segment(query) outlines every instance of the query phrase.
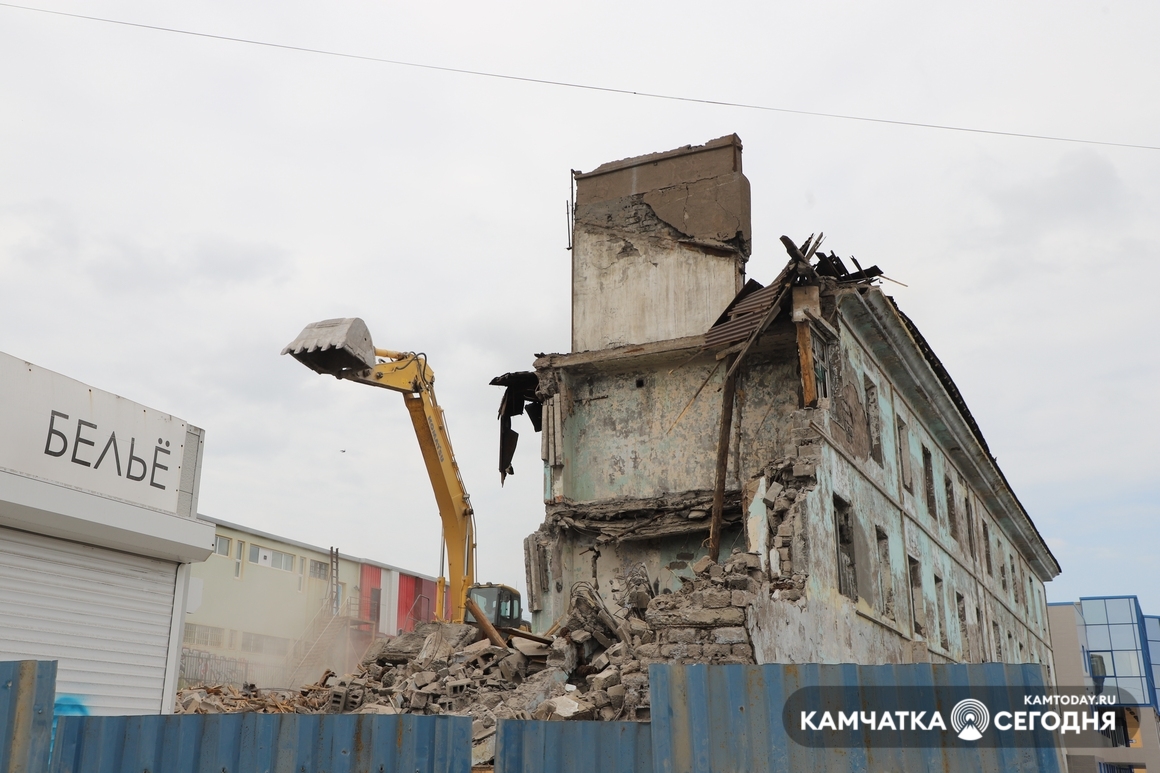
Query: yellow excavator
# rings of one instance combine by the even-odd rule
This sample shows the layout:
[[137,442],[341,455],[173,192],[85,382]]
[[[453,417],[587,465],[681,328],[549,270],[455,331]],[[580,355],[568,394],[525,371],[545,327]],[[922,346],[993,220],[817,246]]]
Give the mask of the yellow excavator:
[[476,551],[474,513],[453,452],[443,412],[436,399],[433,387],[435,377],[423,354],[374,348],[366,323],[360,318],[329,319],[308,325],[297,338],[282,350],[316,372],[401,393],[411,418],[435,496],[442,524],[449,580],[439,573],[435,607],[437,620],[445,621],[448,584],[451,604],[450,622],[476,624],[486,630],[488,626],[480,623],[480,617],[496,629],[518,629],[522,627],[521,597],[518,591],[504,584],[476,584]]

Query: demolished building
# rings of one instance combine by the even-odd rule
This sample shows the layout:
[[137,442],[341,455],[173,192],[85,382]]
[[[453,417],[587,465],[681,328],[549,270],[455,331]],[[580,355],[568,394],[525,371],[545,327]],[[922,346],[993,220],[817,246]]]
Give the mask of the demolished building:
[[[742,142],[734,134],[702,145],[612,162],[576,175],[572,260],[572,352],[539,356],[531,372],[506,374],[492,382],[507,387],[501,407],[501,474],[510,472],[516,437],[511,418],[526,412],[541,433],[546,521],[525,543],[528,598],[535,631],[546,631],[566,617],[575,588],[589,586],[624,615],[648,621],[649,632],[631,640],[640,662],[860,663],[975,662],[1052,663],[1043,584],[1059,574],[1060,567],[1000,470],[959,391],[919,330],[877,283],[882,271],[819,252],[820,238],[799,245],[783,237],[789,263],[767,287],[745,277],[752,242],[749,184],[741,171]],[[753,571],[726,577],[719,570],[709,591],[692,588],[711,543],[722,565],[737,551],[749,555]]]
[[876,283],[882,271],[820,252],[820,237],[798,244],[783,236],[786,266],[767,287],[745,277],[751,246],[749,185],[741,170],[741,141],[730,135],[703,145],[619,161],[576,176],[573,246],[572,352],[537,356],[533,371],[504,374],[491,382],[506,388],[500,405],[500,474],[510,475],[518,436],[512,421],[525,414],[540,433],[547,512],[542,526],[524,541],[532,631],[433,622],[369,648],[356,672],[339,677],[328,669],[316,683],[285,691],[208,686],[180,693],[176,711],[199,714],[237,711],[471,715],[474,765],[495,758],[500,721],[522,719],[651,721],[652,664],[849,663],[872,664],[989,662],[1053,664],[1043,586],[1060,568],[1006,481],[954,383],[916,327]]

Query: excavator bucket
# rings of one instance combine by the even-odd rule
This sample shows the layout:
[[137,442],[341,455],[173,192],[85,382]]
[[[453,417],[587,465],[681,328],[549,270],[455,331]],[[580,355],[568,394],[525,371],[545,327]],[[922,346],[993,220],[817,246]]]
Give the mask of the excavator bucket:
[[346,372],[363,370],[374,367],[376,363],[374,349],[369,331],[363,320],[359,318],[345,318],[320,321],[306,326],[296,339],[283,349],[281,355],[289,354],[308,367],[321,374],[328,374],[340,379]]

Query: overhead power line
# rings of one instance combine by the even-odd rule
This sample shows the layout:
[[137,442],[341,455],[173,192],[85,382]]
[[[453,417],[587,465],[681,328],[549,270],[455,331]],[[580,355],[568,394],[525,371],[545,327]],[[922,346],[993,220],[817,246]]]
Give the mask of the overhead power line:
[[882,118],[707,99],[548,79],[406,61],[209,33],[0,2],[0,7],[175,34],[362,61],[481,77],[695,104],[899,126],[1058,142],[1147,150],[1160,150],[1158,146],[1019,132]]

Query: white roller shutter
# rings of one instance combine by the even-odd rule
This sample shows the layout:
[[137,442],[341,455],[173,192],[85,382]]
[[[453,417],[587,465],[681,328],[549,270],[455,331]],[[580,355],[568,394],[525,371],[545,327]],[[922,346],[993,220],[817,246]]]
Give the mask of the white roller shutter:
[[164,683],[178,564],[0,527],[0,660],[59,660],[56,696],[70,695],[92,715],[159,714],[164,701]]

